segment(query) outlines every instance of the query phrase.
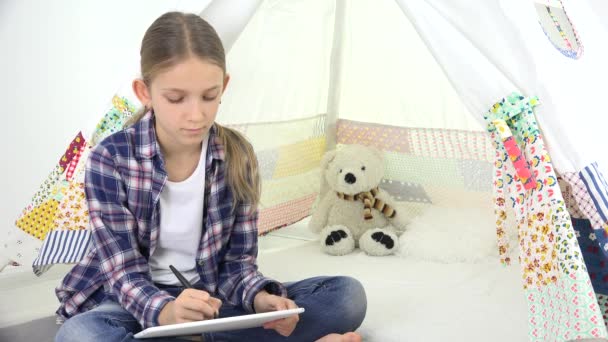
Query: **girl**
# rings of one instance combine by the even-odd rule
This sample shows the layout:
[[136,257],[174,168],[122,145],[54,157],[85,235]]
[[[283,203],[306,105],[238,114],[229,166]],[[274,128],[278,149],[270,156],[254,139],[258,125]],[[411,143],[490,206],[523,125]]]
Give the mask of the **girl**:
[[[133,119],[135,123],[100,142],[93,150],[87,162],[85,180],[93,240],[89,254],[68,273],[56,291],[61,304],[56,314],[66,320],[56,335],[56,341],[131,341],[135,333],[152,326],[211,319],[218,313],[224,317],[292,308],[305,307],[305,313],[267,323],[261,328],[202,334],[203,341],[277,341],[281,340],[306,341],[360,341],[360,336],[353,332],[363,321],[366,310],[366,295],[360,283],[349,277],[320,277],[284,284],[265,277],[257,270],[257,205],[260,195],[260,183],[253,149],[240,134],[214,122],[221,98],[229,81],[222,44],[214,29],[197,15],[172,12],[161,16],[149,27],[143,39],[140,53],[142,78],[133,81],[133,89],[145,109]],[[169,268],[173,264],[195,287],[184,289]]]

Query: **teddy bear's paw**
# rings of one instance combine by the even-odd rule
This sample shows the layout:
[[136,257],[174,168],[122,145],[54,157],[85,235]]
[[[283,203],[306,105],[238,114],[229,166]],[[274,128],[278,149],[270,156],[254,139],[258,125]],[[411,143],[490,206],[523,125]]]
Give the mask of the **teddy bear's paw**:
[[352,234],[347,227],[339,225],[325,227],[320,234],[321,239],[320,241],[322,250],[328,254],[333,255],[344,255],[353,251],[355,244]]
[[362,235],[359,241],[359,245],[368,255],[381,256],[389,255],[395,253],[398,249],[399,241],[396,234],[393,231],[377,228],[367,231]]

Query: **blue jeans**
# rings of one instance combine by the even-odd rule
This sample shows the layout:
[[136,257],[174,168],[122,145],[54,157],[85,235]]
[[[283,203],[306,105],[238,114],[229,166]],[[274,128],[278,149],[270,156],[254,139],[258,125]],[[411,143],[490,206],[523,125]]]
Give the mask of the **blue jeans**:
[[[362,323],[366,313],[367,303],[365,292],[361,284],[355,279],[348,277],[315,277],[292,283],[285,283],[289,297],[300,307],[305,308],[305,312],[301,314],[294,332],[287,338],[280,335],[273,330],[267,330],[260,327],[240,330],[208,333],[203,334],[204,342],[235,341],[301,341],[310,342],[331,333],[343,333],[356,330]],[[77,315],[67,320],[60,328],[55,338],[55,342],[74,341],[86,342],[91,341],[122,341],[141,341],[133,339],[133,335],[141,331],[141,327],[135,318],[116,302],[106,301],[94,309]],[[228,317],[249,314],[241,308],[224,304],[220,310],[220,317]],[[158,338],[142,340],[151,342],[172,341],[185,341],[178,338]],[[174,287],[165,289],[175,296],[179,295],[183,288]]]

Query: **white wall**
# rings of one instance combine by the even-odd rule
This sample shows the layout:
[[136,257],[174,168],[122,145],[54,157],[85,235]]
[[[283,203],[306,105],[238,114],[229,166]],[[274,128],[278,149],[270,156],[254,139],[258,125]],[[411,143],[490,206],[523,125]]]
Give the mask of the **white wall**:
[[1,143],[4,153],[1,182],[3,195],[0,199],[0,243],[6,243],[7,232],[13,229],[14,221],[56,163],[75,134],[83,127],[98,119],[116,90],[137,74],[140,41],[145,30],[156,17],[168,10],[179,10],[199,13],[209,1],[178,0],[94,1],[66,0],[51,1],[37,0],[0,0],[0,117],[2,121]]

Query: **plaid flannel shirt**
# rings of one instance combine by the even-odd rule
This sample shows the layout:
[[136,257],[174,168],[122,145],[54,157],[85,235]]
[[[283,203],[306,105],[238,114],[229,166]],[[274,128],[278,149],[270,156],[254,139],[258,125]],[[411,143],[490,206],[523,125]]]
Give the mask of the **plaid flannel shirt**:
[[[88,203],[92,234],[92,246],[85,258],[68,273],[56,290],[60,305],[57,313],[63,320],[93,308],[108,298],[115,300],[135,317],[144,328],[158,325],[158,317],[163,306],[174,298],[165,291],[161,290],[152,282],[148,259],[154,250],[158,238],[160,222],[160,194],[167,179],[162,157],[154,129],[154,116],[149,112],[140,122],[103,140],[92,151],[86,165],[85,182],[85,192]],[[196,268],[205,290],[232,305],[240,305],[249,312],[253,312],[253,299],[262,288],[273,294],[285,296],[286,290],[282,284],[264,277],[257,269],[257,212],[251,210],[251,205],[241,203],[233,210],[232,204],[233,194],[225,179],[226,166],[224,150],[214,125],[210,130],[209,142],[206,161],[205,206],[201,239],[196,258]]]

